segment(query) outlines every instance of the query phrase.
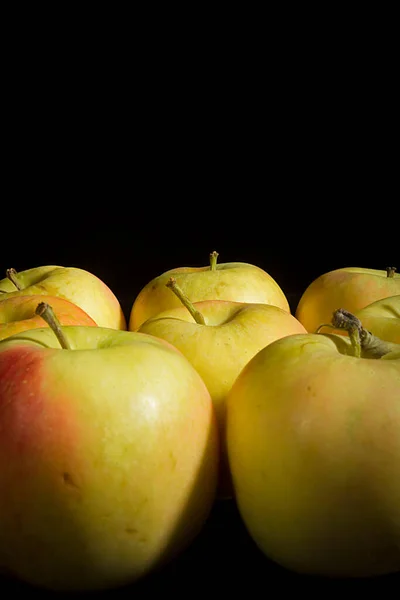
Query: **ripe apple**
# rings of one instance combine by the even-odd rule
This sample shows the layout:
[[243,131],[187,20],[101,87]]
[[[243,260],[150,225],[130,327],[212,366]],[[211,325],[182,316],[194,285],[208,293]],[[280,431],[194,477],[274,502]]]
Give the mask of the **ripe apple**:
[[385,340],[400,344],[400,294],[398,295],[389,297],[378,300],[368,305],[354,314],[362,321],[364,327],[376,336]]
[[295,314],[296,318],[304,325],[308,332],[314,333],[321,324],[330,322],[333,312],[340,307],[344,307],[352,313],[357,313],[360,309],[377,300],[391,296],[400,294],[400,274],[396,273],[394,267],[382,270],[348,267],[350,268],[340,268],[326,273],[318,277],[306,288],[299,301]]
[[48,303],[52,308],[61,325],[71,325],[96,326],[94,320],[78,306],[67,300],[56,296],[49,296],[41,295],[40,300],[35,296],[12,296],[0,302],[0,340],[15,334],[29,329],[42,328],[45,324],[42,317],[35,312],[39,302]]
[[0,342],[0,566],[24,582],[55,591],[86,591],[111,589],[137,581],[177,555],[194,539],[207,519],[215,498],[218,473],[218,441],[215,414],[210,395],[199,374],[178,350],[163,340],[140,333],[94,327],[57,325],[48,320],[51,325],[12,336]]
[[183,293],[193,302],[205,300],[224,300],[240,302],[272,304],[290,312],[288,300],[277,282],[267,272],[255,265],[239,262],[233,262],[217,264],[218,253],[214,251],[210,255],[210,265],[202,267],[182,267],[169,270],[151,280],[144,286],[135,299],[132,306],[129,321],[129,330],[136,331],[144,321],[166,310],[180,306],[180,300],[166,288],[166,284],[171,277],[175,278]]
[[29,269],[17,273],[14,269],[8,269],[6,278],[0,281],[0,302],[10,297],[15,297],[24,295],[48,295],[61,297],[79,306],[93,319],[98,326],[119,329],[126,329],[126,320],[119,302],[115,295],[107,285],[95,275],[81,268],[53,266],[48,265]]
[[285,568],[304,574],[334,577],[360,577],[387,574],[400,570],[400,353],[397,344],[382,343],[362,328],[355,328],[349,337],[332,334],[305,334],[286,337],[271,343],[250,360],[234,383],[226,400],[227,448],[237,506],[249,533],[264,554]]
[[[225,414],[225,398],[234,381],[245,364],[260,350],[275,339],[297,333],[307,333],[305,329],[292,314],[274,305],[216,300],[208,300],[192,303],[179,286],[173,277],[166,283],[182,304],[179,307],[164,311],[146,321],[139,327],[138,331],[159,337],[171,343],[181,351],[196,369],[207,386],[215,407],[220,433],[220,440],[224,440]],[[232,491],[224,444],[221,444],[221,455],[219,485],[217,493],[219,498],[228,498],[232,496]]]

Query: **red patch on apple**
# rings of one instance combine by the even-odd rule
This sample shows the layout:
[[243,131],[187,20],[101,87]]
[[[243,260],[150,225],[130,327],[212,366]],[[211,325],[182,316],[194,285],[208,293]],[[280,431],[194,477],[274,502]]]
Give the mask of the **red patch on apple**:
[[46,378],[46,366],[44,360],[49,354],[60,350],[37,348],[17,345],[0,353],[0,463],[14,461],[18,454],[18,461],[14,466],[23,468],[29,464],[34,456],[43,455],[44,459],[50,453],[54,453],[52,462],[57,462],[54,456],[71,454],[72,447],[78,445],[77,432],[71,405],[67,399],[46,397],[43,384]]

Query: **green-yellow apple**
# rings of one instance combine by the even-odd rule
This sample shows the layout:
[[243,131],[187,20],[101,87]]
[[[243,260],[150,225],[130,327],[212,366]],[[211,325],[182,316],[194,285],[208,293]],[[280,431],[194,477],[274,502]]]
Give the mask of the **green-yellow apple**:
[[364,327],[376,336],[385,340],[400,344],[400,295],[392,296],[373,302],[355,313],[355,314],[361,321]]
[[295,314],[296,318],[304,325],[308,332],[314,333],[321,324],[330,322],[333,312],[342,306],[352,313],[356,313],[360,309],[377,300],[391,296],[400,294],[400,276],[394,267],[389,267],[385,270],[349,267],[347,268],[340,268],[323,274],[315,279],[304,291],[299,301]]
[[300,573],[332,577],[362,577],[386,574],[400,570],[400,354],[397,345],[379,341],[364,329],[356,327],[349,337],[332,334],[308,334],[290,336],[273,342],[252,358],[237,378],[228,395],[226,405],[228,455],[237,506],[248,532],[265,555],[287,569]]
[[171,277],[175,278],[183,293],[193,302],[205,300],[224,300],[240,302],[272,304],[290,312],[288,300],[280,287],[274,278],[258,266],[241,262],[217,263],[218,253],[214,251],[210,255],[210,265],[202,267],[182,267],[169,270],[154,278],[145,285],[134,300],[129,317],[129,330],[136,331],[144,321],[167,309],[180,307],[180,300],[166,288],[166,284]]
[[96,324],[90,316],[78,306],[67,300],[56,296],[49,296],[41,295],[40,299],[36,296],[17,296],[9,297],[0,303],[0,340],[15,334],[29,329],[42,328],[45,324],[42,317],[36,313],[37,306],[40,302],[44,302],[52,306],[53,311],[61,325],[71,325],[96,326]]
[[[167,283],[182,304],[178,307],[163,312],[145,322],[139,327],[138,331],[159,337],[171,343],[183,353],[199,373],[208,387],[215,407],[220,431],[220,440],[224,439],[223,432],[225,424],[225,398],[236,377],[251,357],[268,344],[278,338],[297,333],[306,333],[305,329],[295,317],[285,310],[273,305],[215,300],[209,300],[192,303],[185,295],[173,277]],[[221,456],[218,498],[230,497],[232,493],[224,445],[221,443]]]
[[126,321],[120,303],[112,291],[103,281],[93,274],[81,268],[53,266],[48,265],[29,269],[16,273],[15,269],[8,269],[6,278],[0,281],[0,303],[7,298],[25,295],[45,295],[58,296],[68,300],[83,309],[95,322],[98,326],[116,329],[126,329]]
[[163,340],[140,333],[97,327],[53,325],[15,335],[0,341],[0,567],[32,585],[57,591],[85,591],[111,589],[135,582],[175,557],[188,546],[204,525],[215,500],[218,471],[218,433],[212,400],[203,380],[182,353]]
[[[363,323],[363,327],[379,338],[391,342],[400,344],[400,295],[396,295],[381,299],[371,303],[353,314]],[[324,327],[330,327],[332,333],[332,328],[329,323],[323,324],[315,331],[318,333],[322,331]],[[345,330],[333,329],[333,333],[337,334],[346,335]]]

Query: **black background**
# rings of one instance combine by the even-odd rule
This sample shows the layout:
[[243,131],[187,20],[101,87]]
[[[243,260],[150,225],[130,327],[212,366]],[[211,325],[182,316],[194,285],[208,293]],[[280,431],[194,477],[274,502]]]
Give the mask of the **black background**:
[[[20,270],[48,264],[82,267],[94,273],[109,285],[121,302],[127,318],[135,296],[150,279],[175,266],[204,266],[212,249],[218,250],[220,262],[242,261],[256,264],[269,272],[287,294],[293,310],[306,286],[321,273],[345,266],[380,268],[400,265],[398,203],[398,122],[394,81],[389,60],[391,39],[386,39],[379,55],[366,36],[360,47],[346,31],[323,46],[323,32],[311,42],[301,38],[272,43],[261,36],[242,37],[224,28],[224,44],[216,30],[190,40],[191,35],[152,37],[142,44],[136,41],[137,26],[129,39],[90,28],[90,39],[77,23],[69,34],[54,28],[14,45],[4,82],[6,109],[3,114],[3,155],[1,207],[0,276],[9,266]],[[242,584],[250,594],[293,585],[305,590],[363,590],[374,586],[371,581],[333,581],[291,574],[262,556],[244,529],[233,502],[217,504],[203,532],[187,551],[164,570],[121,594],[145,596],[156,591],[190,594],[193,589],[230,593]],[[390,576],[373,581],[381,589],[395,580]],[[6,590],[26,589],[10,582]]]

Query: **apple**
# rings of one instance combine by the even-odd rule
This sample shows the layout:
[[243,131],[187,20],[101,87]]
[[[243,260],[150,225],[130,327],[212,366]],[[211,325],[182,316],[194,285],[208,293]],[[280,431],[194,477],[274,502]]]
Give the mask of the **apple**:
[[53,266],[49,265],[27,269],[18,273],[13,269],[8,269],[6,278],[0,281],[0,302],[10,297],[33,295],[48,295],[61,297],[77,305],[89,315],[98,326],[126,330],[126,320],[119,302],[115,295],[107,285],[95,275],[81,268]]
[[355,314],[361,321],[364,327],[370,331],[376,336],[385,340],[400,344],[400,294],[398,295],[389,297],[373,302],[355,313]]
[[[89,591],[112,589],[135,582],[175,557],[187,547],[202,528],[214,503],[218,473],[218,433],[212,400],[203,380],[182,353],[165,341],[145,334],[99,327],[61,326],[46,316],[49,326],[14,335],[0,342],[0,566],[15,577],[29,584],[54,591]],[[42,303],[38,311],[44,318],[48,305]]]
[[[378,300],[353,313],[362,322],[363,327],[379,338],[391,342],[400,344],[400,295],[396,295]],[[320,333],[324,327],[329,327],[336,334],[346,335],[346,331],[339,329],[335,329],[329,324],[321,324],[315,332]]]
[[210,265],[202,267],[180,267],[169,270],[151,280],[144,286],[136,297],[131,308],[129,320],[129,329],[135,331],[148,319],[166,310],[180,306],[180,300],[166,288],[166,284],[171,277],[175,278],[183,293],[193,302],[205,300],[224,300],[240,302],[272,304],[290,312],[288,300],[275,279],[258,266],[241,262],[233,262],[217,264],[218,253],[214,251],[210,255]]
[[346,327],[350,336],[310,333],[291,336],[274,341],[254,356],[242,371],[229,392],[226,402],[226,442],[235,496],[239,512],[250,535],[263,553],[281,566],[297,573],[329,577],[363,577],[387,574],[400,570],[400,353],[398,345],[379,340],[363,328],[354,314],[346,325],[346,311],[341,311],[345,324],[341,324],[335,313],[332,322],[335,327]]
[[[207,300],[192,303],[172,276],[166,284],[181,302],[181,306],[162,312],[144,322],[137,331],[161,338],[172,344],[182,352],[202,377],[211,395],[216,412],[220,433],[220,440],[224,440],[225,414],[225,398],[236,377],[251,357],[272,341],[281,337],[297,333],[307,333],[305,329],[293,315],[279,307],[267,304],[249,303],[218,300]],[[219,483],[217,495],[220,499],[232,497],[232,490],[224,445],[221,444],[221,457]]]
[[330,322],[333,312],[340,307],[344,307],[352,313],[357,313],[360,309],[377,300],[391,296],[400,294],[400,276],[394,267],[389,267],[385,270],[381,270],[365,268],[347,267],[349,268],[340,268],[323,274],[315,279],[305,290],[300,299],[295,312],[296,317],[310,333],[314,333],[321,324]]
[[41,301],[51,305],[61,325],[71,325],[96,326],[95,321],[78,306],[67,300],[60,297],[40,295],[40,301],[36,296],[12,296],[0,302],[0,340],[20,332],[30,329],[41,328],[45,324],[41,316],[36,313],[36,308]]

